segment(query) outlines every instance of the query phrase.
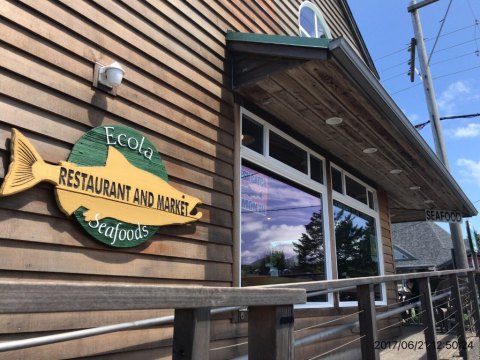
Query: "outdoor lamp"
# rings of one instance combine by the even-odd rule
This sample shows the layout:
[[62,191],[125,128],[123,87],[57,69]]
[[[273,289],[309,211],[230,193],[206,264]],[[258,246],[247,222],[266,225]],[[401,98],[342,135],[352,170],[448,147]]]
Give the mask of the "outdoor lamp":
[[111,64],[107,66],[100,66],[98,73],[98,81],[99,83],[112,88],[120,85],[122,81],[125,72],[119,63],[115,61]]

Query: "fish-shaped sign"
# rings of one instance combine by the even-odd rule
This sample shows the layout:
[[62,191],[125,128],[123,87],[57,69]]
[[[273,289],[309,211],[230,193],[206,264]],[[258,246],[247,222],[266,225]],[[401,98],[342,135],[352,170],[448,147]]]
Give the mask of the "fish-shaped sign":
[[[200,219],[203,215],[195,209],[201,201],[174,188],[163,178],[152,172],[133,165],[124,154],[133,153],[132,158],[146,162],[144,168],[149,168],[156,152],[151,144],[142,136],[132,129],[124,127],[104,127],[94,129],[77,152],[72,151],[74,159],[82,159],[83,152],[90,152],[90,157],[107,156],[103,165],[83,166],[70,161],[63,161],[56,165],[45,162],[26,137],[17,130],[12,128],[11,149],[11,162],[0,191],[1,196],[11,195],[26,190],[43,181],[54,183],[58,205],[65,214],[70,215],[75,214],[78,220],[83,220],[83,226],[92,235],[98,234],[105,239],[101,241],[113,246],[126,247],[137,245],[146,240],[153,227],[176,224],[186,224]],[[99,141],[101,146],[95,146]]]

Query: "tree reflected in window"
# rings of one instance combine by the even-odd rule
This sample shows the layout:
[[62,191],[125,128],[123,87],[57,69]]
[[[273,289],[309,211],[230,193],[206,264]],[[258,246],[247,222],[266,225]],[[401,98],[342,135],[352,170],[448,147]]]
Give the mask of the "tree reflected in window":
[[[335,239],[336,245],[337,262],[338,278],[345,278],[366,277],[379,275],[379,268],[376,229],[375,219],[372,217],[334,200]],[[340,297],[342,301],[356,301],[356,295],[354,291],[341,293]]]
[[[325,251],[323,214],[321,202],[321,195],[303,188],[286,180],[273,176],[262,169],[242,166],[242,223],[241,232],[242,242],[241,246],[242,260],[242,286],[298,282],[322,280],[326,279],[325,270]],[[310,301],[325,301],[326,297],[318,297]]]

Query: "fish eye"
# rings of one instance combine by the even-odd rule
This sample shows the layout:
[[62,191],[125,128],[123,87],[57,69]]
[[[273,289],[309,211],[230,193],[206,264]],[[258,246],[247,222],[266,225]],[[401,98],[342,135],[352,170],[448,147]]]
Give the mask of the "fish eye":
[[182,195],[182,199],[185,199],[185,195]]

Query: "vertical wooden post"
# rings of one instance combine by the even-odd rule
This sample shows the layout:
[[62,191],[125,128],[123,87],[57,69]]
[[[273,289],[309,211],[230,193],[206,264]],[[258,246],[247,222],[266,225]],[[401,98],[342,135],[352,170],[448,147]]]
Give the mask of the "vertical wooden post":
[[424,333],[425,335],[425,340],[428,360],[438,360],[438,353],[436,343],[436,332],[434,312],[432,301],[430,282],[428,277],[426,278],[421,278],[417,279],[421,296],[421,304],[424,311],[424,323],[427,327]]
[[172,359],[175,360],[185,359],[190,360],[204,360],[209,359],[210,325],[210,308],[198,308],[196,309],[175,309],[173,342]]
[[460,349],[460,355],[465,359],[469,358],[468,357],[466,345],[466,334],[464,321],[463,316],[463,311],[461,295],[457,274],[450,275],[451,291],[451,295],[453,298],[453,304],[455,312],[455,317],[457,325],[458,344]]
[[475,273],[473,271],[468,273],[468,284],[470,292],[470,297],[472,302],[473,312],[472,316],[473,315],[475,323],[476,334],[479,338],[480,336],[480,311],[478,297],[478,293],[476,285]]
[[283,306],[253,306],[248,308],[248,356],[249,360],[294,360],[293,332],[294,326],[294,314],[293,305],[285,305]]
[[376,320],[375,297],[373,284],[366,285],[361,285],[357,286],[358,305],[360,329],[361,342],[362,360],[379,360],[379,350],[375,348],[375,343],[378,339],[377,325]]

